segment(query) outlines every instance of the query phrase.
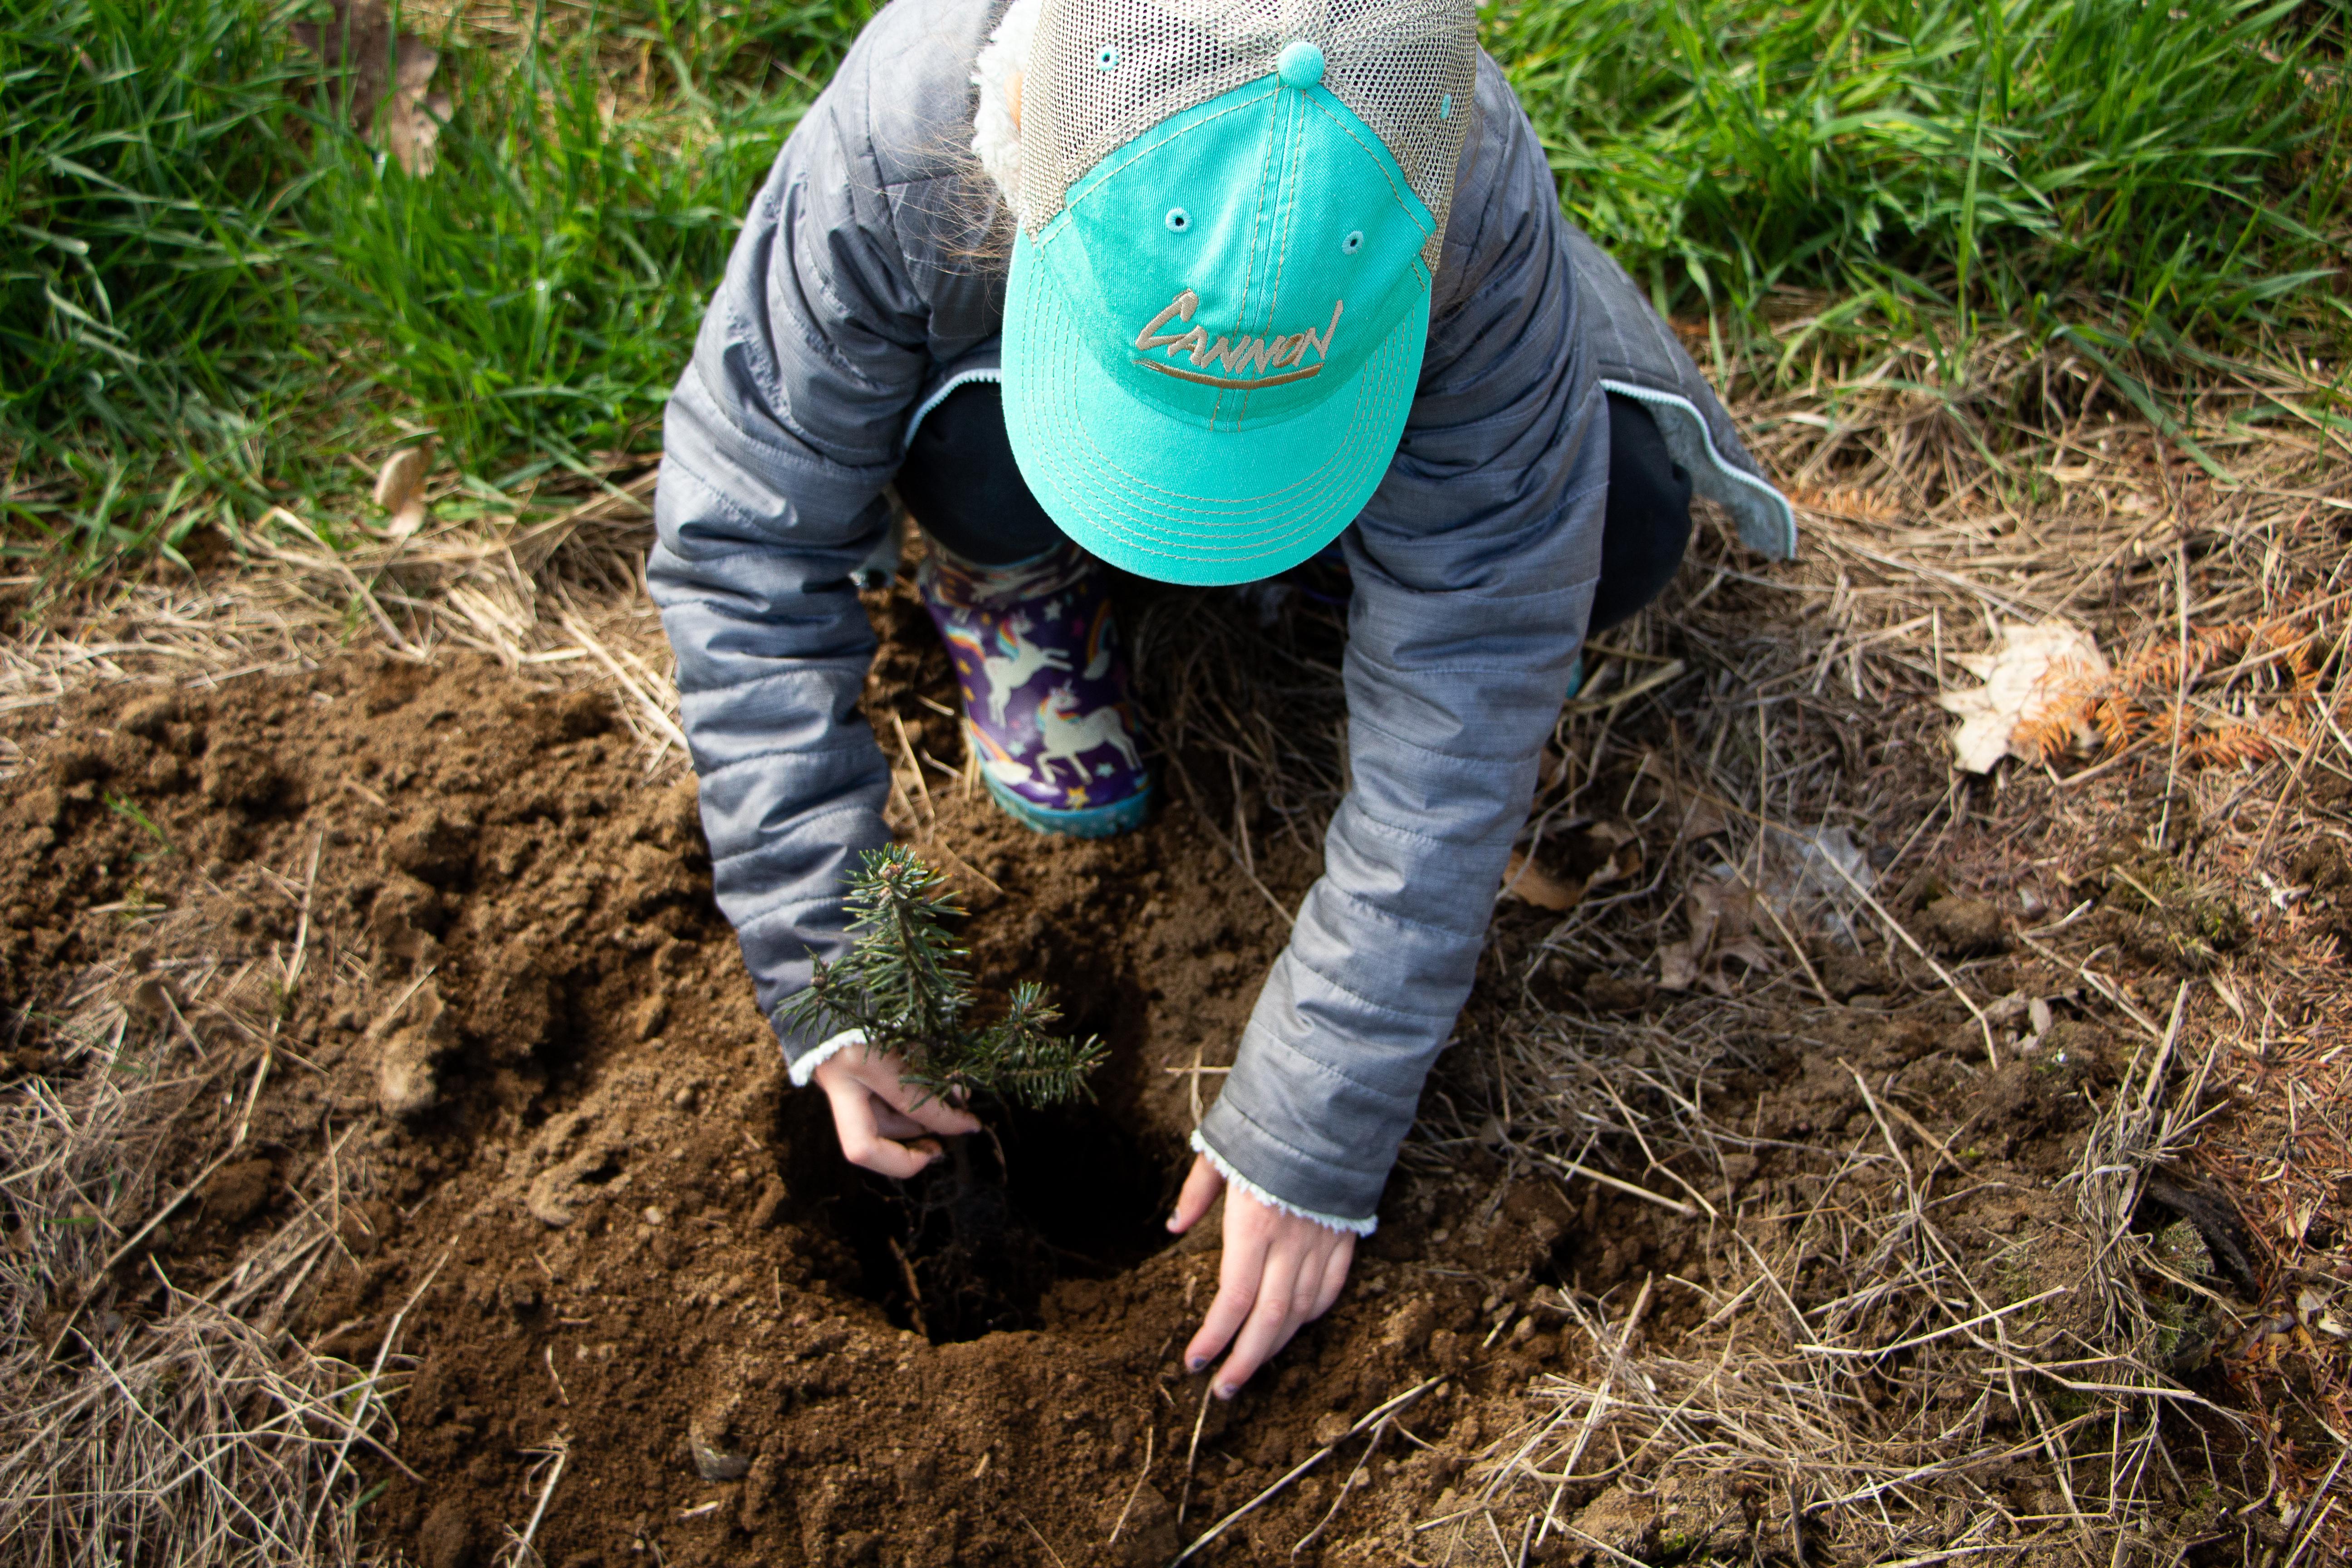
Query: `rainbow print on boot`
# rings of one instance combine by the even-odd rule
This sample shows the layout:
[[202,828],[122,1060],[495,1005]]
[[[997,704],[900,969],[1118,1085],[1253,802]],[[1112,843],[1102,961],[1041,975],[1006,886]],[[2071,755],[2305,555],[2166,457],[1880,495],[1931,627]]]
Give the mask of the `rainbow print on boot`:
[[1038,831],[1084,837],[1107,837],[1141,826],[1152,792],[1102,568],[1074,545],[1064,544],[1025,563],[986,568],[953,558],[934,542],[917,576],[918,588],[957,669],[967,736],[991,795],[1010,815]]

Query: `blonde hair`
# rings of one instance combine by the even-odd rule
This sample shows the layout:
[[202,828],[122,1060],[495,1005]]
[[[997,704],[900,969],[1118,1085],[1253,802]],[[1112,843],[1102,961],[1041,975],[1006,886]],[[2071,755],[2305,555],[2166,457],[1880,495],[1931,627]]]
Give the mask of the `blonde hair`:
[[986,272],[1008,268],[1016,226],[1020,170],[1020,89],[1036,26],[1045,0],[1011,0],[976,57],[971,76],[971,135],[947,154],[956,170],[951,212],[966,237],[950,251],[957,259],[972,262]]

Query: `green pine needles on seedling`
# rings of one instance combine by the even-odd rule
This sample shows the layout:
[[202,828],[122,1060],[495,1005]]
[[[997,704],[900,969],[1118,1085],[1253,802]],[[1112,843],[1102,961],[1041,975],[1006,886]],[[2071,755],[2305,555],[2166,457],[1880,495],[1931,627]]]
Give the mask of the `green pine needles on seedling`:
[[946,922],[964,913],[940,874],[902,845],[867,852],[850,881],[852,951],[835,962],[817,961],[809,987],[779,1008],[780,1022],[795,1029],[862,1030],[870,1048],[901,1053],[908,1080],[934,1094],[959,1099],[983,1092],[1038,1109],[1088,1094],[1087,1079],[1106,1054],[1097,1037],[1074,1041],[1051,1030],[1061,1017],[1047,988],[1029,981],[1014,985],[1003,1018],[977,1027],[967,1020],[975,1002],[969,975],[958,963],[969,954],[950,935]]

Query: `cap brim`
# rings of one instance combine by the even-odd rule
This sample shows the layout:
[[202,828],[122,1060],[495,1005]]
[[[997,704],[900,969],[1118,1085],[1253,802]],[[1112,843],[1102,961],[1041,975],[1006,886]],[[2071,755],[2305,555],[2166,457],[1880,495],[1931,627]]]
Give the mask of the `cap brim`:
[[1414,394],[1425,348],[1429,309],[1426,292],[1368,356],[1354,377],[1290,418],[1242,430],[1210,429],[1174,415],[1120,384],[1083,344],[1081,333],[1102,331],[1101,322],[1070,312],[1024,236],[1016,245],[1010,279],[1003,356],[1003,402],[1010,439],[1024,478],[1048,515],[1075,542],[1118,568],[1156,580],[1194,585],[1221,585],[1264,579],[1306,560],[1340,533],[1369,501],[1394,455]]

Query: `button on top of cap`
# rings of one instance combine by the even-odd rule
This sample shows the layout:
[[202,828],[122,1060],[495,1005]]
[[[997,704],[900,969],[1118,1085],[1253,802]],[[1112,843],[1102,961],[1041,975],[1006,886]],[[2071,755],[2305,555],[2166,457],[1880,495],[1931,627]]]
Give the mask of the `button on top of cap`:
[[1288,43],[1279,52],[1276,62],[1278,78],[1286,86],[1303,90],[1318,85],[1325,72],[1325,56],[1317,44],[1301,40]]

